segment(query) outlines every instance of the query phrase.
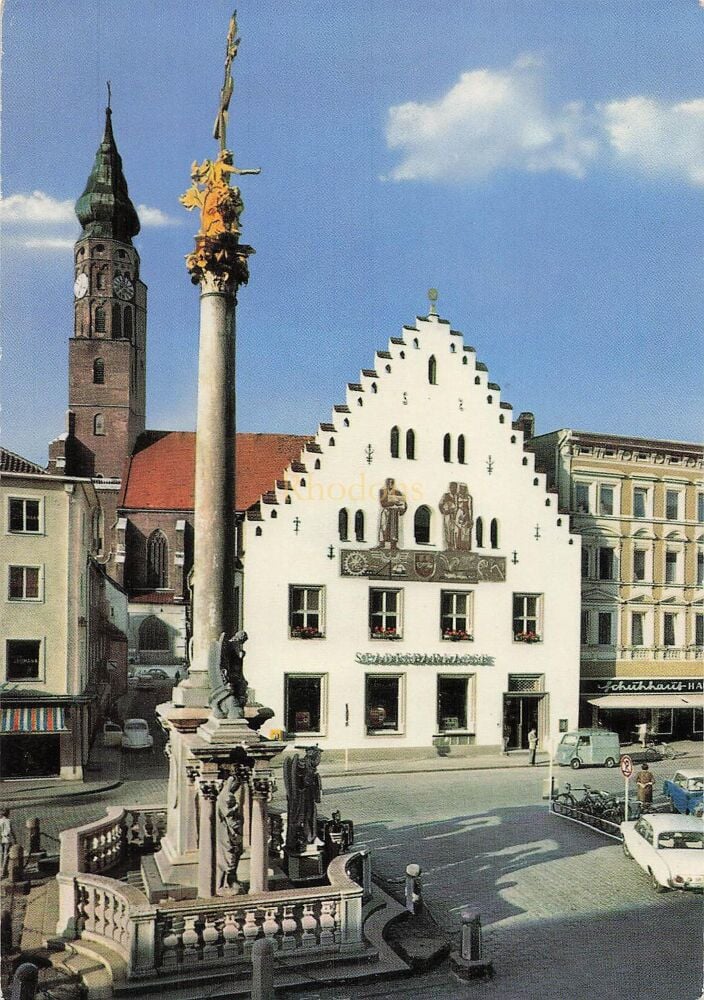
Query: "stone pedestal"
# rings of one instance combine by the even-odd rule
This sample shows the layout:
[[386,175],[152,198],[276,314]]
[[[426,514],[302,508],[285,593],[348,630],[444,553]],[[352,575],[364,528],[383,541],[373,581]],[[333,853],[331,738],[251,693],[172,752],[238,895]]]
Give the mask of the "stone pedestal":
[[311,844],[304,852],[300,853],[287,852],[286,856],[287,872],[290,879],[295,885],[301,885],[310,882],[316,882],[323,878],[326,870],[323,850]]

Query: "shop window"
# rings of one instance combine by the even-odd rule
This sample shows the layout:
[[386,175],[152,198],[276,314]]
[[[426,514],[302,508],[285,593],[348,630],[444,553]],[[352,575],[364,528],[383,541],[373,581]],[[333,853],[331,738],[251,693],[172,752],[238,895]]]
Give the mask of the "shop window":
[[400,434],[398,426],[393,426],[390,432],[390,454],[392,458],[398,458],[400,451]]
[[433,385],[437,385],[437,364],[435,356],[431,356],[428,361],[428,380],[429,384]]
[[667,490],[665,498],[665,518],[668,520],[678,520],[679,516],[679,491],[673,490]]
[[365,716],[368,736],[388,732],[401,732],[401,678],[397,676],[389,676],[367,675],[365,685]]
[[633,553],[633,577],[635,582],[643,582],[646,578],[646,551],[643,549],[635,549]]
[[674,550],[667,550],[665,554],[665,582],[668,584],[673,584],[677,582],[678,574],[678,553]]
[[598,641],[599,645],[612,645],[612,616],[611,612],[598,612]]
[[466,459],[465,448],[465,437],[463,434],[459,434],[457,441],[457,461],[461,464],[465,464]]
[[445,462],[452,462],[452,457],[451,453],[452,449],[451,440],[451,436],[449,433],[444,435],[443,442],[443,458]]
[[6,643],[6,679],[10,681],[33,680],[40,679],[40,662],[41,640],[23,640],[8,639]]
[[324,675],[285,675],[285,721],[287,733],[322,733]]
[[540,641],[542,629],[542,595],[532,594],[513,594],[513,636],[515,641],[530,642]]
[[667,647],[671,647],[676,645],[676,614],[672,613],[664,613],[663,618],[663,645]]
[[574,488],[574,497],[575,511],[578,513],[589,513],[589,483],[577,482]]
[[320,586],[302,586],[294,585],[289,587],[289,622],[290,634],[292,638],[320,638],[324,636],[323,607],[324,588]]
[[601,485],[599,489],[599,514],[602,516],[612,516],[614,512],[614,490],[613,486]]
[[380,589],[370,589],[369,610],[369,626],[371,638],[384,639],[400,638],[402,634],[401,609],[402,599],[402,590]]
[[415,459],[415,434],[413,430],[409,429],[406,434],[406,459]]
[[93,363],[93,383],[102,385],[105,381],[105,369],[104,360],[101,358],[96,358]]
[[648,492],[646,488],[636,487],[633,494],[633,516],[637,518],[646,518],[647,500],[647,496]]
[[8,530],[12,533],[40,533],[40,499],[16,498],[10,497],[8,501]]
[[589,641],[589,636],[590,614],[588,610],[582,610],[580,618],[580,641],[582,645],[587,645]]
[[609,547],[600,547],[598,551],[598,558],[599,580],[614,580],[614,549]]
[[348,512],[346,508],[341,508],[338,514],[338,533],[340,541],[348,541],[349,521]]
[[430,540],[431,511],[428,506],[422,505],[416,509],[414,517],[414,538],[416,544],[428,544]]
[[355,536],[356,542],[364,542],[365,538],[365,519],[363,510],[360,509],[356,511],[354,519]]
[[165,622],[153,615],[144,619],[140,625],[138,635],[139,649],[145,651],[168,651],[170,647],[169,634],[168,627]]
[[437,728],[441,732],[467,729],[468,677],[460,676],[440,675],[437,679]]
[[168,543],[166,537],[160,529],[156,529],[149,537],[147,544],[147,587],[155,589],[165,589],[168,585],[168,560],[169,556]]
[[490,523],[490,544],[492,549],[497,549],[499,545],[498,538],[499,535],[498,522],[496,518],[493,518]]
[[40,568],[29,566],[10,566],[8,577],[8,601],[36,601],[40,599]]
[[634,612],[631,616],[631,646],[643,646],[644,642],[644,621],[645,615],[641,612]]
[[462,639],[471,640],[473,636],[472,615],[472,593],[463,591],[441,591],[441,615],[440,626],[443,639],[453,640]]

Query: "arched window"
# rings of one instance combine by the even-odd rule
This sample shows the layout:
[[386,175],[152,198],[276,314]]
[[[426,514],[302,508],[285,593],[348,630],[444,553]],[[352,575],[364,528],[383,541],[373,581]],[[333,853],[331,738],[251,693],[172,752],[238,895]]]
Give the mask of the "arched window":
[[415,434],[413,430],[409,429],[406,434],[406,459],[415,459]]
[[414,349],[419,349],[419,342],[418,338],[414,338],[413,341],[413,345]]
[[334,437],[330,437],[332,438],[329,438],[328,446],[330,447],[334,447],[335,445],[335,441]]
[[492,518],[490,525],[490,544],[492,549],[498,549],[498,522],[496,518]]
[[400,449],[400,434],[398,426],[394,426],[391,430],[390,435],[390,453],[392,458],[398,458]]
[[451,435],[448,433],[444,435],[443,442],[443,457],[445,462],[451,462]]
[[364,510],[357,510],[355,514],[354,521],[355,538],[357,542],[364,542],[365,526]]
[[316,470],[320,470],[321,468],[321,464],[320,459],[316,459],[314,466],[315,471]]
[[165,535],[160,529],[156,529],[149,537],[147,544],[147,587],[157,589],[162,589],[168,587],[168,542]]
[[100,306],[95,309],[94,320],[94,329],[96,333],[105,333],[105,309]]
[[104,384],[105,378],[105,371],[104,360],[101,358],[96,358],[93,363],[93,384]]
[[483,521],[481,517],[478,517],[476,521],[475,527],[476,535],[476,544],[478,548],[483,548]]
[[465,438],[463,434],[459,434],[457,442],[457,459],[460,464],[465,464]]
[[132,308],[128,306],[124,308],[123,319],[124,326],[123,333],[124,338],[131,341],[132,339],[132,331],[133,327],[132,320]]
[[437,365],[436,360],[434,355],[431,355],[428,361],[428,378],[429,384],[433,385],[437,384]]
[[339,512],[338,517],[338,532],[340,541],[348,541],[348,532],[349,528],[348,525],[349,521],[348,516],[348,512],[346,508],[342,508]]
[[431,511],[428,506],[423,505],[418,507],[414,516],[414,536],[416,544],[428,544],[430,540],[430,531]]
[[112,307],[112,318],[111,335],[112,339],[122,339],[122,317],[120,305],[115,302]]
[[371,383],[371,390],[372,394],[376,394],[377,392],[377,387],[376,383]]
[[144,619],[139,628],[139,649],[146,651],[162,651],[169,650],[169,634],[167,625],[156,616],[152,615]]
[[464,355],[462,359],[462,363],[463,365],[467,365],[468,363],[468,359],[466,355]]
[[99,413],[94,416],[93,425],[93,431],[94,435],[99,436],[104,436],[106,432],[105,431],[105,421],[103,413]]
[[453,343],[451,343],[450,346],[450,352],[454,354],[455,352],[456,354],[456,345]]
[[474,382],[476,385],[480,385],[481,383],[481,379],[479,375],[475,376]]

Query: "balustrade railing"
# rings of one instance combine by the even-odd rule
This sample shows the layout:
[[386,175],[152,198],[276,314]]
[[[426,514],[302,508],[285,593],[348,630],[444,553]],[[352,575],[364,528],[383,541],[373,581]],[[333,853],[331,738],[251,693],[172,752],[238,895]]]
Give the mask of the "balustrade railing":
[[132,808],[118,807],[109,807],[104,818],[82,826],[64,831],[60,835],[60,871],[65,874],[86,872],[97,873],[108,872],[123,861],[129,851],[157,849],[166,827],[166,808],[162,806],[141,806]]

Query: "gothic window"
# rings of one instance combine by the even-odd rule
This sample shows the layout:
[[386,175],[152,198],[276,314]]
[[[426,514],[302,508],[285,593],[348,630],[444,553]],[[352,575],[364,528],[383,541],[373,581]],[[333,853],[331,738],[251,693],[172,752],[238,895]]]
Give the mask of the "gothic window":
[[460,464],[465,464],[465,438],[463,434],[459,434],[457,442],[457,459]]
[[445,462],[451,462],[451,436],[449,433],[444,435],[443,442],[443,457]]
[[348,512],[346,508],[341,508],[338,514],[338,532],[340,541],[348,541],[349,521]]
[[400,450],[400,434],[398,426],[394,426],[391,430],[390,435],[390,453],[392,458],[398,458]]
[[490,544],[492,549],[498,549],[498,522],[496,518],[492,518],[490,525]]
[[97,271],[96,276],[96,289],[99,291],[103,291],[105,288],[105,273],[104,269],[102,269]]
[[431,356],[428,361],[428,378],[429,384],[433,385],[437,384],[437,365],[436,361],[435,356]]
[[147,544],[147,587],[155,589],[162,589],[168,586],[168,542],[165,535],[160,529],[156,529],[149,537]]
[[104,360],[101,358],[96,358],[93,363],[93,383],[102,385],[105,381],[105,371]]
[[475,527],[476,535],[476,544],[478,548],[483,548],[483,521],[481,517],[478,517],[476,521]]
[[132,317],[132,310],[130,306],[124,308],[123,321],[124,325],[123,334],[124,338],[131,341],[133,328]]
[[99,436],[104,436],[106,432],[105,429],[105,419],[103,413],[99,413],[94,416],[93,425],[93,431],[94,435]]
[[414,518],[414,536],[416,544],[428,544],[430,541],[430,530],[431,512],[429,507],[422,505],[416,511]]
[[105,324],[106,320],[105,315],[105,309],[99,306],[95,309],[94,320],[94,331],[97,333],[105,333]]
[[406,434],[406,455],[407,459],[415,459],[415,434],[413,430],[409,429]]
[[140,650],[151,651],[160,650],[169,650],[169,635],[167,625],[161,620],[155,616],[151,615],[144,619],[139,628],[139,646]]
[[355,538],[357,542],[364,542],[365,526],[364,510],[357,510],[355,514],[354,521]]
[[122,339],[122,321],[121,310],[119,304],[114,303],[112,307],[112,320],[111,333],[112,339]]

